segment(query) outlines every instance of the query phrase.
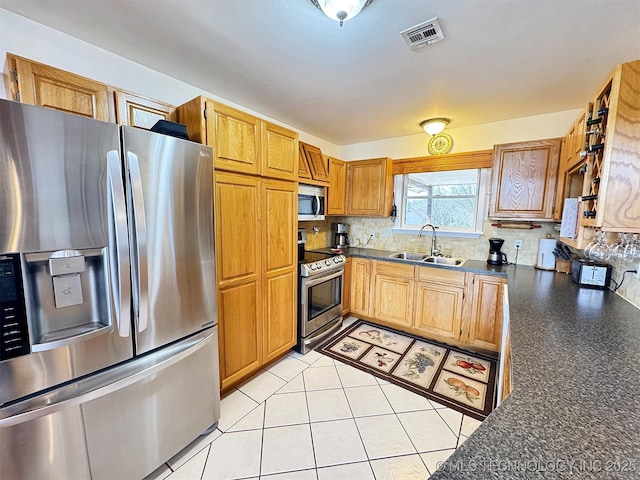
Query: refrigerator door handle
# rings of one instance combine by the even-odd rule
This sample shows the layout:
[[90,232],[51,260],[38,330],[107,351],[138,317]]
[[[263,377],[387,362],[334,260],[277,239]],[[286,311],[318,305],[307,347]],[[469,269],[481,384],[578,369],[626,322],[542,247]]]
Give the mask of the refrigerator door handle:
[[148,320],[148,305],[147,301],[148,283],[148,268],[146,223],[141,174],[137,155],[131,152],[127,152],[129,179],[133,212],[132,229],[132,245],[134,258],[132,264],[134,286],[133,291],[134,307],[138,332],[142,332],[147,328]]
[[109,258],[110,264],[111,287],[114,300],[118,334],[122,337],[129,337],[131,325],[130,308],[131,299],[129,270],[130,264],[129,249],[127,235],[127,225],[125,195],[122,179],[120,164],[120,153],[116,150],[107,151],[109,198],[108,202],[110,239]]

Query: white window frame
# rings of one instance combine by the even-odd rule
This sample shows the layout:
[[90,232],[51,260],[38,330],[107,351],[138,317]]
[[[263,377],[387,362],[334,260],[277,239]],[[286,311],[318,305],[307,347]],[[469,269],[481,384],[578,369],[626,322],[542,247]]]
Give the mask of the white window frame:
[[[442,237],[473,238],[479,238],[483,233],[483,223],[488,214],[488,202],[490,175],[491,170],[488,168],[481,168],[479,174],[479,180],[477,196],[477,203],[475,223],[473,228],[468,230],[455,229],[448,229],[445,227],[438,228],[437,236]],[[406,226],[402,226],[402,217],[406,204],[406,198],[404,194],[405,175],[396,175],[394,178],[394,197],[397,208],[397,216],[392,230],[394,234],[405,234],[416,235],[421,226],[410,227]]]

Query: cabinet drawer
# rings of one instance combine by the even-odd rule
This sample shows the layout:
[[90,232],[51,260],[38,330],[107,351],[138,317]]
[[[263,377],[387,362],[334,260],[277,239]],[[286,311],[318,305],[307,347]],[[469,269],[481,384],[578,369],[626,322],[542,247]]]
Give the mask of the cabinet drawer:
[[457,284],[464,285],[465,281],[465,272],[429,267],[417,267],[417,279],[422,281],[437,282],[451,284]]
[[415,266],[413,265],[389,262],[382,262],[378,261],[376,264],[376,274],[414,278],[415,270]]

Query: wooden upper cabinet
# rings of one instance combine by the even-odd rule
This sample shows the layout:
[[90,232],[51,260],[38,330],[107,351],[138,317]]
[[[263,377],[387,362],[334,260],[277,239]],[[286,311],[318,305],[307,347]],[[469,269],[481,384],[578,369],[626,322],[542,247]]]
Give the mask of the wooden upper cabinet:
[[260,122],[255,116],[207,100],[206,105],[207,119],[207,144],[214,148],[214,165],[216,169],[259,175],[261,171]]
[[312,179],[311,174],[304,150],[304,143],[299,141],[299,153],[298,174],[299,180],[303,182]]
[[313,180],[311,183],[325,186],[329,184],[329,174],[327,160],[323,155],[321,151],[318,147],[302,142],[300,142],[300,155],[306,162],[306,166],[302,167],[303,171],[301,173],[306,176],[304,169],[307,168],[310,176],[306,177],[301,177]]
[[330,157],[329,158],[329,184],[327,197],[326,214],[329,215],[345,215],[346,186],[346,171],[347,169],[346,162]]
[[492,187],[489,214],[490,218],[522,220],[552,220],[557,175],[561,145],[561,139],[553,139],[498,145],[494,149],[494,162],[492,170]]
[[393,178],[391,172],[391,160],[386,157],[377,159],[347,162],[346,210],[346,215],[381,216],[386,216],[390,214],[393,190]]
[[263,176],[271,177],[284,180],[296,180],[298,173],[298,158],[299,156],[298,137],[297,133],[277,125],[262,121],[262,168],[261,172]]
[[110,89],[107,85],[49,66],[8,54],[7,58],[9,67],[12,72],[11,85],[12,98],[23,103],[80,115],[98,120],[115,122],[115,110]]
[[175,107],[171,105],[124,91],[115,90],[115,99],[117,108],[116,113],[116,121],[118,124],[132,126],[145,129],[150,129],[160,120],[172,120],[173,114]]

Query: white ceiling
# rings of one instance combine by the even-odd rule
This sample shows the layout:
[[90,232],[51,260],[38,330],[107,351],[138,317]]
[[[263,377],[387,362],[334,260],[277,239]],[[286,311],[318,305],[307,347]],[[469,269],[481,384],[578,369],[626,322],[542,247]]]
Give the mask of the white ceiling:
[[[581,108],[616,64],[640,58],[640,0],[377,0],[341,28],[306,0],[0,0],[0,6],[283,122],[338,145],[343,145],[420,133],[418,122],[433,116],[451,117],[451,128],[553,112]],[[398,32],[438,16],[446,40],[411,52]]]

